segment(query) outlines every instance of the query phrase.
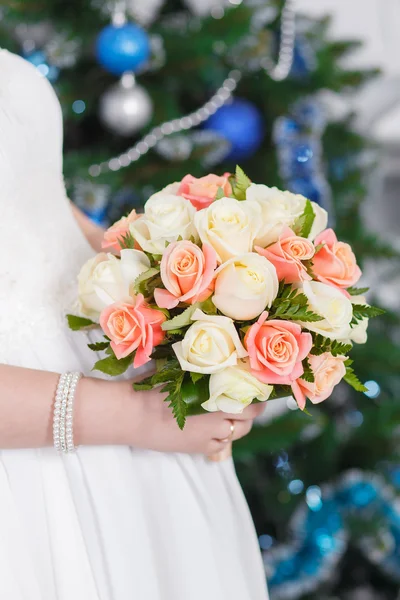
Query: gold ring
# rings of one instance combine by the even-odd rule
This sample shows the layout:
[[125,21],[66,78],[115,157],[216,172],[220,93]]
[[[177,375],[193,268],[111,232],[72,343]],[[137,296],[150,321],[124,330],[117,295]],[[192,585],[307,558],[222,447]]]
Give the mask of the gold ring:
[[230,424],[230,433],[228,437],[221,439],[217,440],[222,443],[226,443],[230,442],[233,438],[235,431],[235,421],[231,420],[229,420]]

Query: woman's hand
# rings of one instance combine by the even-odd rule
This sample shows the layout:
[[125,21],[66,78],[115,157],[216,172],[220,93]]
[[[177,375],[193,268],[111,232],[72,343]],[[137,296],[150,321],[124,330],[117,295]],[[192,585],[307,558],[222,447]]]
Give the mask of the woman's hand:
[[231,431],[231,421],[234,421],[235,426],[232,440],[236,440],[246,435],[250,432],[254,419],[262,413],[265,408],[265,404],[255,404],[248,407],[239,415],[233,415],[221,412],[210,413],[197,416],[191,416],[187,418],[184,429],[180,430],[167,403],[164,401],[165,395],[156,390],[132,393],[132,403],[136,403],[138,409],[136,422],[131,424],[132,434],[130,445],[134,447],[144,448],[164,452],[198,453],[210,455],[223,451],[227,443],[219,441],[230,437]]

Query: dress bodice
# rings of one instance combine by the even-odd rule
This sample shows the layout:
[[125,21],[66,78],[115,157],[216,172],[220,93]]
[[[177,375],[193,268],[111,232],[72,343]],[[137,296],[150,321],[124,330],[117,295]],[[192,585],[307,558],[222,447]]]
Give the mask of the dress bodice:
[[29,338],[40,339],[56,337],[65,329],[65,311],[72,305],[76,292],[76,276],[83,263],[92,252],[74,220],[65,191],[62,173],[62,117],[60,105],[51,86],[29,62],[4,50],[0,54],[0,318],[0,362],[6,362],[5,356],[9,357],[11,348],[18,350]]

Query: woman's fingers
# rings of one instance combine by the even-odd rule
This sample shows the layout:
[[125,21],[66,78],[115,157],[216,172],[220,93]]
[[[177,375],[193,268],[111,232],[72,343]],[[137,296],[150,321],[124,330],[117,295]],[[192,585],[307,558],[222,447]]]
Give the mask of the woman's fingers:
[[243,410],[243,412],[239,414],[231,414],[223,413],[224,417],[227,419],[238,421],[253,420],[264,412],[266,403],[256,403],[252,404]]
[[225,419],[224,421],[218,428],[214,435],[214,440],[224,443],[237,440],[243,437],[249,433],[252,427],[253,422],[251,419],[245,420],[229,420]]

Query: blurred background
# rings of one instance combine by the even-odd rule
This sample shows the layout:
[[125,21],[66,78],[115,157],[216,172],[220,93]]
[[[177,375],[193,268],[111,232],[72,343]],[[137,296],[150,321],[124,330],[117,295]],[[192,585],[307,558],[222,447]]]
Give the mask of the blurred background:
[[254,518],[270,588],[271,600],[400,600],[400,327],[400,59],[400,0],[131,0],[9,0],[0,7],[0,46],[23,55],[53,84],[61,102],[65,124],[65,177],[70,198],[94,220],[106,226],[134,207],[140,209],[151,193],[189,173],[199,177],[208,172],[223,173],[240,164],[252,180],[303,194],[328,209],[339,238],[351,243],[364,271],[362,285],[372,285],[375,296],[368,299],[387,309],[386,315],[370,323],[368,344],[354,348],[358,374],[369,390],[359,395],[344,383],[325,404],[313,407],[311,417],[300,412],[291,398],[269,403],[264,419],[234,448],[236,467]]

